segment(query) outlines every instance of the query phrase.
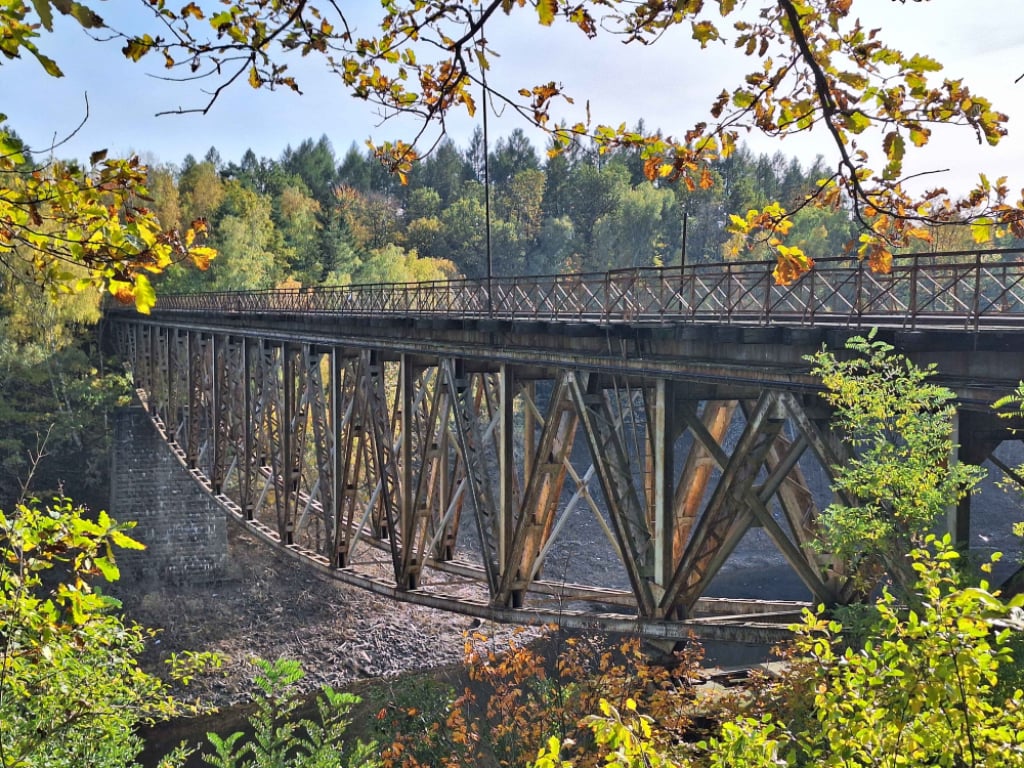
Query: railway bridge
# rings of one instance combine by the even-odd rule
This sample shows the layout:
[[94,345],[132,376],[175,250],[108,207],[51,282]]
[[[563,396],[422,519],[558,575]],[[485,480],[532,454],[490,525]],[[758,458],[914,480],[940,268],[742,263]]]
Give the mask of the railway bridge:
[[[793,285],[775,286],[768,262],[725,263],[587,274],[160,297],[150,316],[110,306],[107,335],[132,373],[141,403],[177,459],[228,514],[262,538],[337,579],[399,599],[488,619],[631,632],[653,638],[776,636],[803,606],[794,602],[708,598],[707,588],[751,528],[761,528],[815,602],[840,603],[853,596],[851,574],[813,546],[818,511],[832,501],[827,482],[850,448],[829,425],[830,414],[804,356],[821,348],[842,349],[847,339],[872,329],[918,363],[937,365],[937,380],[956,392],[958,460],[981,464],[1011,434],[990,406],[1024,379],[1024,252],[1003,250],[899,258],[885,276],[854,260],[825,260]],[[971,523],[969,500],[948,513],[949,530],[966,543]]]

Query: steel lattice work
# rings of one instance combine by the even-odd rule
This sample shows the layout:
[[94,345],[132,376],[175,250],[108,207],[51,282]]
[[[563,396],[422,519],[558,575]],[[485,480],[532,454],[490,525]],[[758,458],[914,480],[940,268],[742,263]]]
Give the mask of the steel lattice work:
[[[662,379],[639,383],[594,372],[555,370],[546,378],[505,365],[482,371],[453,356],[429,362],[402,353],[389,360],[374,351],[211,333],[139,321],[116,323],[118,349],[133,371],[143,401],[178,457],[232,514],[268,539],[348,581],[403,599],[507,621],[558,621],[564,625],[637,631],[654,637],[680,638],[693,629],[731,637],[737,625],[770,636],[800,606],[700,599],[707,585],[750,526],[763,526],[817,601],[843,600],[850,582],[809,546],[817,507],[800,470],[809,458],[821,468],[836,463],[828,436],[794,395],[768,390],[756,401],[696,400],[675,382]],[[608,552],[616,566],[601,574],[580,573],[570,568],[577,537],[563,541],[583,520],[601,539],[586,544]]]
[[[814,601],[832,604],[850,600],[855,580],[812,546],[818,510],[831,501],[827,488],[831,469],[848,458],[843,441],[833,432],[802,355],[852,335],[867,316],[888,316],[890,329],[913,324],[918,330],[887,332],[912,355],[924,349],[960,397],[960,459],[980,464],[1006,436],[1006,424],[994,424],[987,406],[1024,376],[1019,354],[1024,333],[1024,306],[1018,298],[1024,266],[975,256],[927,271],[918,264],[887,281],[858,267],[817,272],[815,282],[756,294],[763,281],[747,264],[693,270],[666,295],[667,272],[609,276],[497,281],[502,301],[495,303],[463,281],[437,286],[356,287],[350,290],[162,298],[152,318],[110,310],[116,350],[133,373],[140,397],[176,455],[233,516],[266,539],[337,578],[389,596],[484,618],[632,632],[672,640],[698,635],[748,640],[778,638],[803,604],[705,598],[709,586],[752,527],[773,543]],[[664,308],[684,299],[693,307],[718,307],[705,322],[697,313],[668,322]],[[782,295],[808,310],[798,317],[782,313]],[[950,525],[963,540],[967,505]],[[833,324],[844,313],[854,321],[843,337]]]

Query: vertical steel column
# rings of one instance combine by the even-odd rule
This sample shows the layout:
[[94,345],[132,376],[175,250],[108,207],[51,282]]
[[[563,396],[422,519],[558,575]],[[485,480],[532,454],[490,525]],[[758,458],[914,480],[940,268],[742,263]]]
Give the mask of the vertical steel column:
[[170,372],[169,383],[167,433],[172,444],[178,444],[185,421],[185,405],[188,401],[188,393],[183,391],[182,383],[187,380],[188,363],[187,350],[187,340],[183,340],[180,331],[176,327],[171,329],[169,341],[169,361],[168,368]]
[[227,344],[224,335],[215,334],[211,337],[212,353],[212,371],[210,393],[212,452],[211,470],[210,475],[212,489],[214,494],[220,494],[223,478],[220,462],[224,460],[224,448],[221,438],[222,431],[226,430],[226,425],[222,420],[221,406],[225,399],[220,389],[226,383],[223,368]]
[[[357,511],[361,504],[375,504],[370,521],[373,536],[380,539],[386,530],[382,531],[378,509],[381,504],[372,502],[372,485],[376,480],[370,469],[374,466],[372,420],[368,410],[367,375],[364,365],[368,359],[368,352],[342,361],[337,351],[339,413],[344,402],[345,416],[338,421],[338,438],[339,454],[336,460],[343,479],[339,487],[339,511],[335,545],[337,567],[348,567],[351,550],[358,538]],[[360,489],[367,487],[367,499],[360,499]]]
[[[416,522],[416,513],[413,496],[416,485],[413,475],[413,426],[415,422],[413,396],[413,365],[409,355],[403,353],[399,357],[399,391],[397,397],[399,438],[398,469],[400,478],[398,503],[400,520],[401,545],[404,550],[401,588],[416,590],[419,586],[419,575],[423,564],[420,560],[421,553],[417,552],[419,537]],[[425,466],[421,465],[421,472],[425,471]],[[426,458],[421,455],[421,463]]]
[[375,464],[377,479],[381,489],[378,505],[384,512],[376,520],[376,528],[381,538],[388,538],[395,578],[399,582],[402,569],[402,558],[397,538],[400,512],[401,482],[395,454],[394,433],[387,394],[385,362],[379,352],[375,350],[361,353],[365,392],[373,439],[372,457]]
[[[962,552],[968,552],[970,541],[971,503],[971,495],[966,493],[957,504],[950,505],[946,511],[946,528],[955,547]],[[952,420],[951,449],[949,460],[951,466],[961,461],[960,454],[960,423],[961,419],[959,409],[954,409]]]
[[341,353],[337,347],[332,347],[329,354],[329,389],[328,402],[332,452],[332,485],[331,494],[334,506],[333,550],[330,555],[332,566],[339,568],[345,566],[342,543],[343,513],[344,486],[346,473],[345,462],[347,455],[347,440],[343,446],[341,431],[342,427],[341,411],[344,403],[342,389],[343,374]]
[[649,499],[654,545],[654,562],[653,585],[657,590],[656,598],[660,599],[662,591],[672,577],[675,559],[674,554],[675,518],[673,503],[674,489],[673,485],[675,429],[674,406],[674,385],[660,377],[650,393],[653,401],[649,410],[648,429],[648,442],[651,458],[651,493]]
[[187,331],[187,355],[188,359],[187,386],[188,391],[186,457],[189,468],[193,469],[197,468],[200,442],[200,412],[202,405],[201,381],[202,377],[201,370],[204,345],[201,332]]
[[[438,392],[438,401],[440,412],[437,422],[438,458],[438,485],[437,489],[440,521],[443,525],[443,532],[439,538],[435,557],[442,561],[451,561],[455,555],[458,525],[461,509],[461,494],[456,498],[459,483],[455,476],[455,470],[459,465],[458,460],[452,461],[451,439],[449,425],[452,407],[452,403],[443,386],[443,374],[439,366],[435,371],[434,385]],[[450,509],[452,514],[448,515]]]
[[141,368],[143,372],[142,387],[146,391],[148,410],[153,414],[155,406],[153,401],[154,381],[154,366],[155,330],[152,325],[146,324],[143,328],[143,335],[144,343],[139,352],[144,358],[144,364]]
[[515,564],[509,562],[509,550],[512,538],[516,503],[515,485],[514,481],[516,472],[514,453],[514,370],[507,364],[502,364],[499,369],[499,406],[500,410],[498,430],[499,452],[499,492],[498,529],[499,533],[498,558],[503,568],[515,568]]
[[255,443],[257,431],[255,427],[256,415],[253,400],[253,349],[259,343],[247,338],[243,340],[241,369],[242,383],[242,438],[239,487],[241,507],[246,521],[255,520],[255,503],[253,483],[257,450]]
[[160,351],[161,357],[160,364],[165,373],[164,379],[161,383],[162,387],[161,398],[163,402],[163,408],[162,419],[169,438],[171,438],[170,432],[173,422],[173,413],[171,409],[171,400],[173,388],[173,378],[175,374],[172,364],[172,350],[175,334],[174,327],[161,327],[162,347]]
[[283,412],[281,421],[282,463],[281,492],[283,496],[283,519],[279,520],[279,527],[283,545],[290,545],[294,544],[294,515],[292,514],[298,490],[298,478],[299,468],[296,464],[294,454],[296,437],[293,432],[296,410],[295,394],[298,351],[290,345],[286,344],[283,350]]

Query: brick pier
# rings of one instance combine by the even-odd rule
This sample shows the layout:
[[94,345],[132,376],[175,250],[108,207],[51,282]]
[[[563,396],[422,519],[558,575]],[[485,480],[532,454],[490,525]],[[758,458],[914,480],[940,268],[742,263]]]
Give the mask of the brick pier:
[[143,409],[135,406],[117,410],[114,416],[114,443],[112,452],[111,515],[118,521],[137,521],[133,536],[148,546],[145,551],[120,550],[117,554],[124,582],[131,585],[160,582],[184,585],[204,584],[219,581],[223,576],[227,558],[226,517],[214,499],[195,482],[163,440]]

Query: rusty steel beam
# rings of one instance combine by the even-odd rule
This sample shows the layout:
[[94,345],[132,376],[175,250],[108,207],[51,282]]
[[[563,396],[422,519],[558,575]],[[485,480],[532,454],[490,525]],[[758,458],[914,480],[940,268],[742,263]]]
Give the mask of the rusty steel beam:
[[584,386],[575,372],[568,377],[570,392],[583,428],[602,487],[619,546],[641,617],[654,617],[656,604],[649,580],[653,545],[645,514],[633,479],[629,461],[622,437],[609,408],[606,394],[596,383],[598,377],[590,377]]
[[[551,533],[566,475],[566,462],[576,430],[577,416],[569,396],[569,373],[563,373],[559,378],[550,397],[548,412],[543,422],[540,438],[531,454],[534,458],[517,509],[513,510],[514,519],[508,521],[510,543],[502,553],[503,573],[497,596],[498,602],[521,605],[526,583],[539,575],[539,559]],[[532,442],[533,435],[524,435],[524,440]]]
[[[738,607],[714,618],[704,616],[703,590],[751,525],[760,524],[818,601],[835,602],[850,598],[852,580],[813,547],[817,509],[803,474],[803,465],[816,461],[829,476],[843,456],[842,439],[821,425],[826,410],[811,396],[764,385],[757,389],[669,377],[641,357],[651,351],[639,340],[607,340],[622,362],[604,357],[591,369],[572,356],[564,362],[495,362],[492,352],[477,358],[475,348],[438,354],[295,334],[179,326],[133,317],[114,322],[112,337],[139,387],[140,397],[180,459],[230,513],[269,541],[340,579],[400,599],[500,620],[560,620],[563,626],[636,629],[655,638],[683,638],[691,629],[731,636],[768,634],[787,606],[747,619]],[[587,507],[595,516],[587,525],[610,540],[612,588],[545,578],[545,559],[562,549]],[[625,282],[617,299],[632,311],[645,312],[650,298],[641,282]],[[736,446],[727,435],[741,405],[748,411]],[[586,448],[592,468],[573,466]],[[687,456],[679,455],[685,434],[693,438]],[[776,502],[784,516],[772,517]]]

